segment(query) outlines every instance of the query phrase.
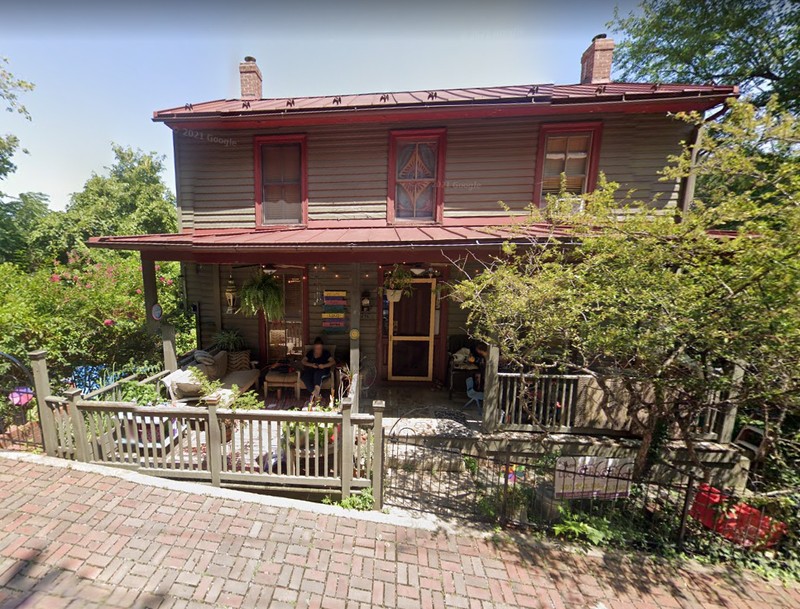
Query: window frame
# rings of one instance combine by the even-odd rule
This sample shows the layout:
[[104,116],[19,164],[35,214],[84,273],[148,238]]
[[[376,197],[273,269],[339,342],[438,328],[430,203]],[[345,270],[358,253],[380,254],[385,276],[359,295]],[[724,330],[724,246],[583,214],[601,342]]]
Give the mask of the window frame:
[[[263,135],[254,137],[254,173],[255,201],[255,227],[263,228],[307,226],[308,222],[308,189],[307,134],[291,134],[289,135]],[[273,144],[300,144],[300,165],[301,214],[300,223],[282,224],[264,223],[262,209],[263,205],[262,146]]]
[[534,183],[533,202],[534,206],[541,207],[545,201],[542,192],[544,173],[544,166],[547,140],[552,135],[568,136],[575,135],[589,135],[590,141],[584,193],[593,191],[596,187],[599,170],[599,160],[603,126],[602,121],[584,121],[580,122],[548,123],[540,125],[539,130]]
[[[436,224],[441,224],[443,220],[446,147],[446,128],[433,128],[431,129],[419,129],[389,130],[388,170],[387,206],[386,213],[387,223],[408,225],[419,224],[425,225]],[[397,184],[397,170],[396,166],[398,145],[404,142],[409,143],[420,143],[433,141],[437,142],[437,173],[434,184],[435,192],[433,217],[429,219],[409,218],[396,218],[396,206],[395,196]]]

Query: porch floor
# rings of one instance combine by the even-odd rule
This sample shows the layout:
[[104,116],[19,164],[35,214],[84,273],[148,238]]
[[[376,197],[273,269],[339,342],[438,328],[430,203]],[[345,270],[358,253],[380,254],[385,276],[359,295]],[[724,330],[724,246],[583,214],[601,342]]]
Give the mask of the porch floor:
[[430,435],[433,431],[443,435],[458,436],[469,436],[478,435],[481,423],[481,416],[474,402],[469,407],[463,408],[469,399],[464,392],[455,392],[450,400],[448,388],[439,388],[427,383],[383,383],[372,387],[361,400],[362,411],[369,411],[373,400],[383,400],[386,405],[384,413],[384,429],[395,434]]
[[[362,393],[360,400],[360,411],[370,413],[373,400],[383,400],[385,405],[383,426],[387,434],[406,435],[442,435],[452,437],[476,437],[480,436],[481,416],[474,402],[468,407],[464,407],[469,399],[464,392],[455,392],[450,400],[448,388],[439,388],[430,383],[397,382],[393,383],[379,382]],[[279,399],[276,392],[271,391],[265,401],[266,409],[295,409],[302,408],[306,405],[308,398],[307,391],[303,390],[299,399],[285,389]]]

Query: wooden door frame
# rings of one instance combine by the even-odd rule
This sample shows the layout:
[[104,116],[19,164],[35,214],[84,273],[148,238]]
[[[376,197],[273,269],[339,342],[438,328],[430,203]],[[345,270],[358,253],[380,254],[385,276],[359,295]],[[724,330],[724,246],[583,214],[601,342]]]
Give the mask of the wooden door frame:
[[[388,346],[387,353],[388,357],[387,380],[392,381],[432,381],[434,370],[434,355],[436,340],[435,328],[436,300],[436,278],[420,278],[411,280],[411,284],[431,284],[429,331],[427,337],[421,336],[394,337],[394,302],[389,301],[389,311]],[[423,342],[423,338],[429,342],[427,376],[393,376],[392,372],[393,360],[393,342]]]

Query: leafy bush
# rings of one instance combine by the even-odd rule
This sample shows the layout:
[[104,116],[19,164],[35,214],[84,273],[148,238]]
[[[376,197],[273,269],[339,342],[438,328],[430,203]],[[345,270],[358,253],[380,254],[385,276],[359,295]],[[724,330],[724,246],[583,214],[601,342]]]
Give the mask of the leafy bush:
[[120,396],[123,401],[133,401],[140,405],[153,405],[163,400],[163,399],[155,383],[142,384],[137,381],[126,381],[120,384]]
[[604,518],[593,518],[567,513],[563,517],[561,522],[553,526],[553,531],[556,536],[569,541],[582,542],[587,542],[592,545],[598,546],[605,545],[612,536],[608,520]]
[[327,505],[337,505],[346,509],[351,509],[361,511],[368,511],[373,509],[374,503],[372,487],[363,489],[358,493],[342,499],[338,501],[334,501],[329,495],[323,498],[322,502]]

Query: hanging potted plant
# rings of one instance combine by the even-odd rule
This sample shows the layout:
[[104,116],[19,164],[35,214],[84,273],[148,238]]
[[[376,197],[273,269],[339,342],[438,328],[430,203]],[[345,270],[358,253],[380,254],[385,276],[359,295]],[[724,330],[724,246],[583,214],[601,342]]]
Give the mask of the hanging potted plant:
[[392,269],[385,274],[384,284],[382,290],[390,302],[399,302],[403,295],[408,296],[412,294],[414,277],[405,267],[395,264]]
[[240,306],[240,312],[253,316],[262,311],[267,321],[274,321],[281,320],[284,315],[283,292],[281,284],[274,275],[259,273],[243,284],[239,294]]

